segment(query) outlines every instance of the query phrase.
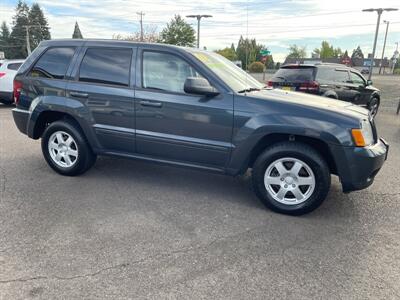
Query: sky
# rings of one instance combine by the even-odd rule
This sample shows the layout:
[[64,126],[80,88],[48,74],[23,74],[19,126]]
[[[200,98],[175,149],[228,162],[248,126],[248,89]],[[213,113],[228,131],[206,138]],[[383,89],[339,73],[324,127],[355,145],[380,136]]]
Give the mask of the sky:
[[[361,12],[363,8],[389,7],[400,8],[400,0],[329,0],[202,0],[198,1],[178,0],[51,0],[27,0],[28,5],[35,1],[42,7],[49,22],[52,38],[71,38],[77,20],[84,38],[111,38],[115,34],[128,35],[139,30],[139,17],[137,13],[141,11],[145,13],[143,20],[145,28],[152,28],[160,32],[175,14],[183,16],[191,14],[211,14],[213,18],[203,19],[201,23],[201,48],[206,47],[209,51],[231,46],[232,41],[236,45],[240,36],[255,38],[270,49],[275,61],[283,61],[288,53],[289,45],[295,44],[306,47],[309,57],[314,48],[320,46],[322,40],[326,40],[334,46],[350,52],[359,45],[365,54],[372,52],[372,48],[377,19],[377,12]],[[381,19],[376,56],[381,57],[386,25],[383,20],[390,22],[385,55],[391,57],[396,47],[395,43],[400,41],[400,11],[395,12],[384,12]],[[0,0],[0,21],[5,21],[11,26],[17,0]],[[194,18],[186,20],[197,30],[197,22]]]

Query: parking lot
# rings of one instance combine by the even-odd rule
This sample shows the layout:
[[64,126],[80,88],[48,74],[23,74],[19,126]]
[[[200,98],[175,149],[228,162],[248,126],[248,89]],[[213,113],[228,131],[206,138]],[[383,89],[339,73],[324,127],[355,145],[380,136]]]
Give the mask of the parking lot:
[[101,157],[90,171],[80,177],[65,177],[58,175],[49,168],[42,157],[39,141],[31,140],[19,133],[12,119],[10,107],[0,106],[0,299],[156,298],[217,299],[223,298],[260,299],[284,298],[289,299],[400,299],[400,116],[395,116],[395,107],[400,96],[399,77],[380,76],[374,79],[374,84],[383,90],[382,108],[377,118],[378,131],[391,145],[388,161],[369,189],[344,195],[337,178],[333,178],[331,192],[322,206],[312,213],[301,217],[292,217],[276,214],[266,209],[252,192],[249,176],[235,178],[129,160]]

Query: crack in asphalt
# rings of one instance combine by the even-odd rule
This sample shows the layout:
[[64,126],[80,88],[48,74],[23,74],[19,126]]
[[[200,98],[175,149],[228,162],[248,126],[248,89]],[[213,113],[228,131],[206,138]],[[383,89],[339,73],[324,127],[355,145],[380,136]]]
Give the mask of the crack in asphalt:
[[166,257],[176,254],[182,254],[187,253],[191,251],[203,249],[204,251],[216,243],[223,240],[230,239],[249,233],[265,226],[266,225],[261,225],[250,229],[240,232],[236,234],[226,236],[218,237],[209,243],[205,245],[191,246],[165,253],[160,253],[153,255],[134,261],[120,264],[104,268],[92,273],[87,273],[87,274],[71,276],[67,277],[55,275],[53,276],[37,276],[25,278],[20,278],[5,280],[0,280],[0,284],[4,284],[22,282],[26,282],[38,280],[71,280],[88,277],[93,277],[110,270],[115,269],[123,268],[155,259],[159,260]]

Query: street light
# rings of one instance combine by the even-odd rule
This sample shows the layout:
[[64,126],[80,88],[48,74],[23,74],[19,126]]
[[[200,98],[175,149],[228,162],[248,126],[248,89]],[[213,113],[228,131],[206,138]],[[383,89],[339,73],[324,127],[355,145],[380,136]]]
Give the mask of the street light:
[[383,11],[388,11],[388,12],[392,11],[396,11],[399,9],[395,8],[371,8],[369,9],[364,9],[361,11],[366,12],[372,12],[376,11],[378,15],[378,16],[375,35],[373,49],[370,67],[369,70],[369,74],[368,79],[371,80],[375,54],[377,40],[379,29],[381,14],[382,16]]
[[197,30],[197,48],[200,48],[200,22],[201,18],[209,18],[213,16],[211,15],[188,15],[185,17],[190,18],[196,18],[198,23]]
[[383,63],[384,55],[386,44],[387,37],[389,25],[390,22],[385,20],[383,21],[386,25],[386,30],[385,34],[384,43],[383,47],[381,60],[380,65],[379,74],[381,74],[381,71]]

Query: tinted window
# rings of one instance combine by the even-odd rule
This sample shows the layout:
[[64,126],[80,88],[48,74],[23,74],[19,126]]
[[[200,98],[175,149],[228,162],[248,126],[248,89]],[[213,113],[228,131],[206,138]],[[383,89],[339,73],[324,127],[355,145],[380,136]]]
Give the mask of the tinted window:
[[14,70],[18,70],[19,68],[22,64],[23,63],[12,63],[8,65],[7,68],[7,69]]
[[62,47],[58,48],[50,48],[45,52],[34,66],[29,75],[35,77],[41,77],[57,79],[63,79],[73,56],[75,48],[71,47]]
[[349,81],[349,76],[347,71],[343,70],[335,70],[333,80],[336,82],[340,82],[345,83]]
[[283,81],[281,80],[292,82],[297,82],[312,81],[314,77],[314,69],[316,68],[310,67],[306,68],[282,68],[280,69],[274,74],[273,79],[275,81]]
[[185,80],[189,77],[201,77],[189,64],[177,56],[164,53],[152,52],[144,52],[143,57],[143,87],[175,92],[184,93],[184,86]]
[[80,67],[79,81],[125,86],[129,86],[129,78],[132,54],[132,49],[114,48],[116,49],[102,48],[89,48],[86,52]]
[[351,80],[354,84],[364,85],[365,83],[364,79],[359,75],[359,74],[351,72],[350,74]]
[[317,76],[317,80],[322,81],[332,81],[334,80],[335,72],[334,74],[335,70],[334,69],[325,67],[320,67],[319,69],[318,67],[316,78]]

